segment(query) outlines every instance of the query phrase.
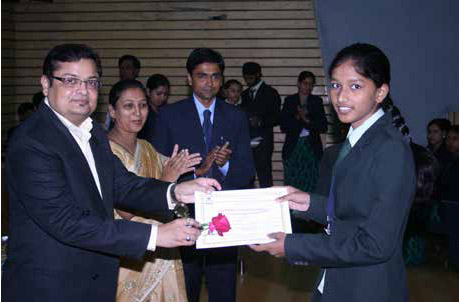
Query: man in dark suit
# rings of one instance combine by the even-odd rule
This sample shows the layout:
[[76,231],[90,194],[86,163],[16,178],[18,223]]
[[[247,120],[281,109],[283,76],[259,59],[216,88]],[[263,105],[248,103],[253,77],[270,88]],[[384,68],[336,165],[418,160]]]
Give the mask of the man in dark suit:
[[124,220],[113,220],[113,207],[149,212],[170,210],[177,201],[191,202],[194,190],[209,191],[211,185],[220,186],[214,179],[202,179],[176,185],[151,179],[138,177],[127,171],[111,151],[104,130],[89,117],[96,108],[102,70],[99,58],[88,46],[77,44],[58,45],[50,51],[45,59],[41,81],[45,99],[38,110],[18,128],[13,136],[7,156],[6,164],[9,198],[9,229],[8,256],[2,278],[2,301],[79,301],[114,301],[118,269],[118,256],[141,258],[147,250],[155,250],[156,246],[169,247],[191,245],[199,234],[198,225],[194,220],[179,219],[167,224],[155,226]]
[[254,161],[257,174],[261,188],[273,186],[272,165],[272,157],[274,146],[274,138],[273,127],[279,124],[281,100],[277,90],[268,85],[261,79],[262,73],[260,65],[254,62],[248,62],[243,65],[243,77],[249,88],[243,91],[241,96],[242,100],[241,109],[247,112],[249,120],[249,129],[251,139],[261,137],[262,139],[259,145],[253,149]]
[[[193,91],[193,96],[160,109],[155,129],[155,133],[153,141],[157,150],[164,154],[170,154],[173,149],[174,144],[179,144],[180,149],[186,148],[192,153],[199,152],[204,160],[200,166],[196,168],[195,172],[184,176],[178,181],[199,176],[212,176],[221,182],[223,189],[236,189],[247,187],[253,177],[254,170],[249,138],[247,119],[243,113],[233,106],[216,97],[222,84],[223,74],[225,66],[222,56],[213,50],[206,48],[200,48],[192,51],[187,61],[188,83]],[[213,302],[235,301],[236,295],[236,265],[237,247],[197,250],[193,247],[181,249],[189,302],[199,302],[202,275],[205,274],[209,300]]]

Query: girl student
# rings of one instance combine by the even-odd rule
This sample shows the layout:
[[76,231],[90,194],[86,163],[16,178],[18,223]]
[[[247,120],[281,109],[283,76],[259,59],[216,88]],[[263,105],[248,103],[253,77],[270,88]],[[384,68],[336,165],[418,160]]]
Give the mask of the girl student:
[[301,191],[291,187],[287,188],[288,194],[278,199],[289,202],[289,206],[298,216],[315,220],[325,226],[325,232],[316,234],[290,234],[278,233],[270,234],[274,242],[250,247],[257,251],[265,251],[276,257],[286,257],[291,264],[315,265],[322,268],[312,294],[312,301],[389,301],[408,301],[405,267],[402,252],[402,242],[409,212],[414,195],[416,182],[414,162],[408,140],[402,134],[405,127],[400,115],[400,123],[395,127],[393,123],[393,112],[397,110],[389,96],[390,82],[390,62],[381,50],[372,45],[357,43],[342,49],[336,56],[329,69],[330,83],[329,93],[334,108],[341,122],[350,124],[350,130],[333,169],[329,196],[322,196]]

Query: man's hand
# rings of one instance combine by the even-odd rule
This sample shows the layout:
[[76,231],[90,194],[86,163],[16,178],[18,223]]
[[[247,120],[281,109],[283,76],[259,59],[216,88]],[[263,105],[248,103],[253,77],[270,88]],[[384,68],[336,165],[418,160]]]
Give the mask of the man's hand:
[[215,179],[209,178],[204,178],[200,177],[193,180],[188,181],[176,184],[174,193],[179,202],[188,203],[195,203],[194,195],[195,191],[199,191],[207,193],[217,190],[222,190],[221,186]]
[[285,256],[284,247],[284,243],[286,235],[285,233],[280,232],[276,233],[269,234],[269,237],[275,239],[275,241],[270,243],[255,245],[249,245],[250,248],[257,252],[266,252],[276,257],[283,257]]
[[309,207],[310,203],[310,194],[302,191],[290,186],[287,187],[288,194],[277,198],[277,201],[282,202],[287,200],[289,204],[289,208],[293,210],[303,211],[307,211]]
[[227,162],[229,160],[231,153],[232,155],[232,151],[229,147],[229,142],[227,141],[223,146],[218,149],[217,150],[215,154],[215,162],[219,167],[223,167]]
[[158,231],[156,245],[160,247],[171,248],[181,246],[189,246],[194,244],[201,232],[199,228],[200,224],[193,219],[187,218],[185,219],[177,219],[171,222],[164,224],[158,225]]
[[201,176],[206,174],[212,166],[216,158],[216,155],[217,151],[219,148],[220,147],[216,146],[208,153],[203,163],[197,168],[196,167],[195,174],[197,176]]

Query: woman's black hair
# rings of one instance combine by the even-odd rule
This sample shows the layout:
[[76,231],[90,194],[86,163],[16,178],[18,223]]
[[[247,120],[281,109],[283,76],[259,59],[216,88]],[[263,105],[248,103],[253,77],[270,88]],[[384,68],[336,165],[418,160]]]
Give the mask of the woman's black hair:
[[[113,85],[109,93],[109,103],[113,108],[115,111],[117,101],[118,101],[121,95],[125,90],[133,88],[137,88],[142,90],[145,96],[147,96],[146,91],[142,83],[136,80],[122,80]],[[109,130],[113,128],[114,126],[114,121],[112,118],[110,121]]]
[[161,74],[152,74],[148,79],[146,83],[146,87],[149,91],[154,90],[158,88],[163,86],[168,88],[169,89],[170,87],[170,83],[167,77]]
[[133,88],[137,88],[141,89],[144,93],[146,96],[146,91],[142,83],[136,80],[122,80],[118,82],[111,88],[111,89],[109,93],[109,104],[113,106],[113,108],[115,108],[117,102],[121,95],[125,90]]
[[427,130],[431,125],[437,125],[440,129],[442,131],[446,133],[446,135],[451,126],[451,122],[447,119],[443,118],[435,118],[430,121],[427,126]]
[[[390,85],[391,78],[390,69],[390,62],[384,53],[374,45],[362,43],[356,43],[342,49],[336,56],[329,67],[329,76],[331,77],[333,70],[350,59],[352,61],[355,71],[361,75],[373,81],[375,85],[379,88],[384,84]],[[405,120],[402,116],[398,108],[394,105],[389,92],[380,105],[383,110],[392,114],[393,120],[393,125],[405,136],[409,136],[409,129],[405,123]]]

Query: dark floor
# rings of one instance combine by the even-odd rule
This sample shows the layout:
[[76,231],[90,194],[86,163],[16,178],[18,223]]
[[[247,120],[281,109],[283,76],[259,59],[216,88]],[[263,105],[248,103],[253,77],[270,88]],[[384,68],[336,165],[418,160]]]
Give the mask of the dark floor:
[[[310,292],[317,277],[319,269],[314,267],[294,267],[287,264],[285,260],[272,257],[265,254],[258,254],[243,246],[241,253],[244,263],[244,274],[238,276],[237,302],[253,302],[257,301],[274,302],[309,301]],[[453,269],[446,267],[447,252],[440,239],[434,236],[428,240],[426,261],[423,265],[407,267],[407,272],[410,301],[423,302],[431,302],[436,301],[449,302],[459,301],[459,273]],[[204,289],[201,301],[207,302],[207,293]]]

